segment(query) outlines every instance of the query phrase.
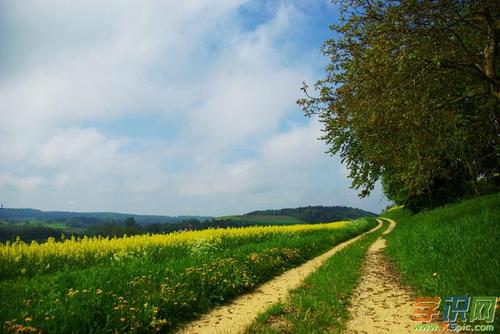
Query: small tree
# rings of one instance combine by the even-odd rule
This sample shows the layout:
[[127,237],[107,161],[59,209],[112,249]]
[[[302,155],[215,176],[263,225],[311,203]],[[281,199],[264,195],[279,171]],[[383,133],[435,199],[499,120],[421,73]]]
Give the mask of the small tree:
[[127,217],[124,223],[125,224],[124,233],[128,235],[131,235],[140,233],[142,228],[141,227],[135,220],[133,217]]

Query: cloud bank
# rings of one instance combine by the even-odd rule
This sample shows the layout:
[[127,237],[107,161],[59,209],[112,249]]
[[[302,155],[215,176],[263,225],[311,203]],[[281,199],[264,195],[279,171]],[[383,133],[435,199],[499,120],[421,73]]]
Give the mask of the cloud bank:
[[314,119],[305,119],[295,104],[302,81],[311,81],[320,76],[325,60],[319,57],[320,38],[327,28],[318,16],[334,13],[327,3],[313,1],[305,7],[299,2],[214,1],[208,0],[177,2],[91,1],[73,2],[33,0],[26,2],[0,2],[0,39],[3,45],[0,52],[0,200],[8,207],[35,207],[44,209],[130,212],[160,214],[203,214],[214,215],[244,212],[257,209],[288,207],[303,205],[350,205],[376,211],[387,204],[379,189],[368,199],[360,200],[349,186],[348,173],[337,158],[325,154],[327,147],[317,139],[321,134],[321,125]]

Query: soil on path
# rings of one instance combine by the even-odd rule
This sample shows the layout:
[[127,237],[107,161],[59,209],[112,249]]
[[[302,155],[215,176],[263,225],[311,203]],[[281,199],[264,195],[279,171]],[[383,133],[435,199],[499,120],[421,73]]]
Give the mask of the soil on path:
[[[410,290],[402,286],[399,282],[399,276],[388,259],[383,252],[385,245],[385,240],[382,235],[369,249],[364,267],[364,272],[359,285],[355,291],[351,300],[351,306],[349,310],[350,316],[345,333],[361,333],[365,334],[380,333],[393,333],[398,334],[411,333],[413,324],[411,317],[413,309],[413,300]],[[396,224],[393,220],[387,219],[390,223],[390,227],[382,234],[385,235],[391,232]]]
[[382,222],[378,219],[378,226],[367,232],[338,245],[298,267],[292,269],[262,285],[250,293],[240,296],[227,305],[217,308],[195,321],[190,323],[181,329],[178,333],[215,333],[219,334],[226,333],[241,333],[253,322],[258,315],[277,302],[282,302],[289,296],[289,291],[298,287],[306,277],[317,269],[329,258],[335,253],[356,241],[363,235],[372,232],[381,227]]

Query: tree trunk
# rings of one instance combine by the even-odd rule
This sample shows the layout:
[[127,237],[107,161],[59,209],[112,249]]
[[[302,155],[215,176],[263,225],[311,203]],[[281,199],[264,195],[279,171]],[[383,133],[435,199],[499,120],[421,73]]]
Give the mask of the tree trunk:
[[485,5],[483,15],[483,19],[485,22],[487,29],[487,33],[486,44],[484,50],[484,72],[486,76],[490,82],[491,89],[496,98],[500,100],[500,81],[497,76],[496,69],[496,65],[498,53],[498,33],[497,29],[496,24],[493,19],[491,14],[491,10],[489,6]]

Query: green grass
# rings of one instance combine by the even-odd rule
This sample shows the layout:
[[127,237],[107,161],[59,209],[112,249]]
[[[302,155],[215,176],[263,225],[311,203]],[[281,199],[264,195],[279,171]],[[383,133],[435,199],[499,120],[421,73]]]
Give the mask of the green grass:
[[[386,252],[396,265],[402,276],[402,282],[412,287],[417,296],[438,296],[442,297],[459,295],[478,296],[493,296],[500,297],[500,193],[452,204],[444,207],[414,215],[403,209],[392,210],[383,215],[397,220],[397,225],[393,232],[387,237],[387,245]],[[500,328],[500,317],[497,312],[495,323],[496,329]]]
[[[401,207],[387,212],[383,216],[395,219],[398,225],[387,237],[387,253],[401,273],[403,283],[412,287],[418,296],[468,295],[473,296],[500,296],[500,234],[499,230],[500,214],[500,193],[466,201],[414,215]],[[364,237],[359,241],[330,258],[320,269],[308,277],[303,285],[291,293],[290,300],[285,304],[274,305],[258,318],[247,332],[253,333],[340,333],[344,328],[349,315],[347,311],[350,293],[355,287],[360,276],[363,259],[369,246],[383,231],[379,231]],[[500,327],[499,318],[497,314],[495,327]]]
[[55,271],[49,274],[0,280],[0,321],[5,324],[5,329],[35,328],[51,333],[86,332],[102,333],[115,331],[124,332],[153,332],[157,330],[164,332],[172,330],[178,325],[246,291],[292,267],[296,266],[338,244],[374,226],[373,221],[352,222],[343,228],[299,233],[293,236],[289,234],[277,235],[259,240],[247,240],[243,243],[223,239],[218,245],[208,244],[168,248],[159,256],[127,259],[111,264],[101,264],[86,268],[75,268],[73,264],[68,264],[67,269],[62,265]]
[[6,225],[17,226],[39,226],[48,227],[56,229],[64,229],[69,227],[66,223],[56,222],[41,220],[17,220],[12,223],[2,222],[0,222]]
[[307,277],[301,287],[292,291],[288,302],[274,305],[258,318],[247,331],[247,333],[340,333],[344,328],[349,316],[347,310],[351,293],[357,285],[362,272],[362,266],[369,246],[380,236],[387,226],[384,222],[384,227],[372,233],[366,235],[353,244],[335,254],[329,259],[318,270]]
[[0,225],[6,227],[17,228],[21,228],[27,226],[33,227],[40,226],[49,228],[58,229],[70,234],[73,233],[77,233],[81,232],[85,230],[85,228],[77,228],[69,226],[67,223],[47,221],[43,220],[24,220],[20,221],[15,221],[12,223],[8,223],[4,221],[0,221]]
[[500,296],[500,193],[465,201],[411,216],[407,210],[399,209],[388,212],[383,215],[397,220],[397,227],[387,238],[387,247],[386,252],[395,263],[402,275],[404,283],[413,287],[418,294],[427,296],[464,295],[481,295]]
[[306,224],[306,222],[290,216],[282,215],[238,215],[236,216],[232,216],[218,217],[218,219],[223,219],[242,222],[247,223],[251,223],[257,225],[278,225],[301,224]]

